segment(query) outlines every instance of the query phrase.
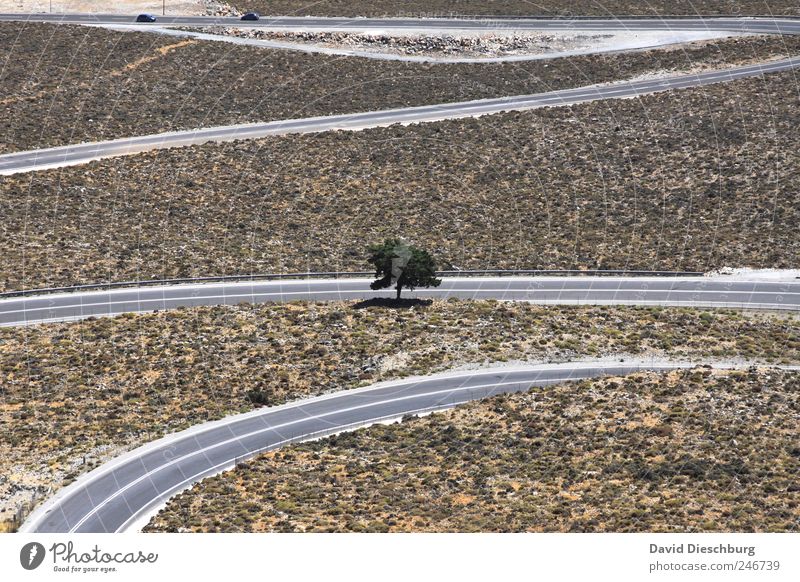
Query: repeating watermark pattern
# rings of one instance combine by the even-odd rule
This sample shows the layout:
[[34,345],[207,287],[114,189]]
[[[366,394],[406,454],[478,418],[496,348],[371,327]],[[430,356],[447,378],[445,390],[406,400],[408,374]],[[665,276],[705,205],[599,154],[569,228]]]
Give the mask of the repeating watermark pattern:
[[[96,545],[87,551],[75,547],[72,542],[63,543],[59,542],[54,544],[47,550],[42,544],[32,542],[24,545],[20,551],[20,561],[21,567],[27,570],[33,570],[40,567],[46,560],[49,565],[50,563],[49,557],[52,561],[52,568],[57,571],[113,571],[117,564],[150,564],[155,563],[158,559],[158,554],[149,553],[145,553],[141,551],[127,552],[107,552]],[[562,162],[563,158],[568,160],[568,155],[558,150],[558,145],[553,144],[554,140],[547,141],[545,130],[543,125],[542,133],[541,148],[551,150],[550,156],[560,164],[566,165],[571,162]],[[491,79],[479,77],[474,79],[467,79],[460,83],[461,90],[464,91],[471,88],[476,93],[489,90],[483,88],[491,88]],[[635,150],[629,157],[626,149],[624,159],[628,161],[628,165],[621,164],[625,175],[629,174],[635,177],[640,167],[645,165],[641,161],[641,154],[636,154]],[[599,160],[597,165],[602,168],[600,185],[605,192],[607,181],[608,167],[614,168],[614,163],[620,164],[620,162],[608,161],[603,159],[603,155],[602,143],[596,138],[592,138],[599,144],[598,148],[600,152],[597,156]],[[682,135],[684,131],[688,132],[692,131],[692,126],[690,122],[692,115],[691,113],[687,116],[677,116],[675,123],[676,127],[675,130],[677,134]],[[637,212],[641,212],[640,207],[642,203],[639,199],[638,194],[636,180],[632,180],[634,185],[631,188],[633,204],[633,217],[637,216]],[[406,264],[408,259],[401,255],[392,266],[392,271],[393,279],[397,278]],[[641,301],[645,300],[650,290],[647,283],[641,286],[641,292],[636,298]],[[573,119],[577,128],[583,128],[584,134],[588,125],[584,119],[577,116]],[[514,193],[513,187],[498,186],[501,195],[509,196]],[[513,141],[512,137],[508,138],[506,145],[509,151],[514,151],[521,150],[521,147],[510,147],[518,145]],[[436,139],[432,138],[420,138],[423,146],[417,146],[424,151],[424,147],[428,143],[436,143]],[[395,147],[399,151],[398,143],[403,141],[399,138],[385,142],[393,144],[392,146],[383,145],[384,148]],[[714,129],[712,133],[714,138],[711,142],[713,146],[713,142],[717,141],[717,127],[713,117],[710,122]],[[663,221],[665,225],[669,225],[670,218],[667,209],[666,201],[664,204],[664,216]],[[532,84],[542,82],[536,75],[532,74],[528,77],[528,81]],[[777,200],[782,199],[779,195],[776,185],[775,196],[775,201],[774,205],[777,210],[781,209]],[[513,24],[505,24],[498,20],[493,26],[499,29],[505,26],[513,28]],[[547,226],[542,229],[550,231],[550,206],[547,206],[548,214]],[[486,124],[484,127],[484,131],[488,132],[492,127],[493,122],[484,120]],[[171,449],[164,452],[165,458],[171,460],[174,455]],[[617,129],[624,132],[627,128],[626,123],[624,120]],[[526,196],[533,196],[524,189],[528,186],[519,185],[520,191],[526,194]],[[527,216],[523,213],[518,214],[523,217],[518,224],[518,226],[527,226],[527,224],[521,221]],[[548,183],[546,175],[542,180],[542,191]],[[286,434],[281,442],[291,440],[295,435],[290,434],[287,438]],[[458,184],[469,184],[466,182],[459,182],[457,177],[453,177],[453,183]],[[538,289],[531,289],[531,296],[538,296]],[[709,154],[710,165],[714,165],[715,157]],[[701,297],[692,294],[691,299],[696,302]],[[575,225],[584,225],[576,217]],[[636,233],[636,223],[633,221],[634,226],[632,231],[635,236]],[[191,265],[194,270],[201,270],[202,265],[195,269],[195,265]],[[255,230],[253,230],[253,238],[258,238]],[[575,203],[576,208],[582,208],[582,205]],[[648,104],[645,102],[643,106],[647,114],[646,108]],[[593,119],[596,125],[600,123],[597,119]],[[515,217],[511,215],[510,219],[513,223]],[[393,150],[386,150],[390,153],[397,153]],[[637,237],[632,235],[632,240],[636,241]],[[774,214],[780,217],[780,213],[776,211]],[[578,236],[578,228],[576,227],[576,239]],[[693,193],[689,192],[691,202]],[[579,129],[576,129],[576,135],[579,135]],[[164,246],[166,252],[167,243],[165,241]],[[502,184],[502,180],[497,179],[497,182]],[[660,158],[656,157],[656,161],[662,161]],[[176,170],[175,177],[180,173]],[[722,181],[720,177],[718,180],[721,185]],[[491,205],[487,202],[486,206],[487,208]],[[591,255],[589,259],[596,260]],[[775,135],[781,133],[776,130]],[[243,179],[247,176],[243,172]],[[594,148],[595,143],[590,142]],[[412,138],[404,138],[410,141]],[[584,173],[589,172],[585,168]],[[534,174],[533,169],[529,173]],[[491,177],[495,174],[487,174]],[[687,206],[691,211],[691,205]],[[216,398],[216,392],[212,395]],[[453,16],[452,12],[447,14]],[[55,215],[58,213],[54,212],[51,214]],[[781,298],[775,301],[782,301]],[[780,126],[776,122],[776,127]],[[624,139],[620,137],[620,142]],[[236,206],[231,203],[231,207]],[[146,478],[150,478],[149,473]],[[649,117],[646,121],[650,122]],[[177,181],[177,178],[170,178],[173,179]],[[578,213],[574,216],[579,217]],[[632,251],[631,256],[635,255]],[[641,178],[635,178],[641,181]],[[615,216],[613,212],[610,215]],[[709,183],[713,183],[713,179]],[[586,230],[586,226],[582,227]],[[523,232],[521,227],[519,230]],[[526,228],[524,232],[528,232]],[[746,159],[744,155],[741,156]],[[669,172],[664,171],[665,174]],[[775,182],[777,185],[777,178]],[[716,238],[714,242],[716,245]],[[633,246],[630,248],[637,248]]]

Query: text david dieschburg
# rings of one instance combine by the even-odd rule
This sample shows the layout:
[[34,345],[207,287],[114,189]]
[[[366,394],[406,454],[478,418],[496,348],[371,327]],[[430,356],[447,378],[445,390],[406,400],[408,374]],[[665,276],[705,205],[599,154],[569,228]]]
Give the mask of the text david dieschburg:
[[746,555],[752,558],[755,554],[755,546],[736,546],[729,544],[721,544],[709,546],[693,543],[689,543],[673,544],[665,546],[651,543],[649,547],[650,554],[701,554]]

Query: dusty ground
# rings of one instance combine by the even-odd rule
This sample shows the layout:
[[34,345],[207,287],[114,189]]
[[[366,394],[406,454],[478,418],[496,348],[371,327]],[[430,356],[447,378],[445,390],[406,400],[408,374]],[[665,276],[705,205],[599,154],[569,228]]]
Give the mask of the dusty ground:
[[463,120],[345,133],[336,132],[179,149],[6,178],[2,182],[0,237],[0,288],[13,289],[105,281],[233,274],[364,269],[364,245],[400,234],[434,253],[444,268],[593,268],[711,270],[723,267],[797,268],[800,255],[800,159],[795,155],[798,102],[794,73],[788,73],[647,97]]
[[535,307],[523,304],[447,301],[401,309],[345,303],[271,305],[189,309],[139,316],[131,315],[78,323],[0,330],[0,517],[7,519],[34,495],[58,488],[124,449],[208,420],[251,409],[255,402],[274,404],[394,378],[493,362],[565,360],[611,354],[633,354],[639,357],[750,359],[767,362],[800,362],[800,328],[796,317],[673,309]]
[[0,22],[0,132],[0,153],[180,129],[352,112],[532,93],[623,79],[662,69],[684,69],[697,66],[729,66],[738,62],[800,52],[800,38],[748,37],[651,52],[578,56],[542,62],[459,64],[429,64],[310,54],[172,37],[135,31],[123,32],[84,27]]
[[472,15],[555,15],[559,16],[580,15],[600,15],[606,17],[610,15],[691,15],[700,14],[795,15],[800,14],[800,5],[794,0],[572,0],[566,3],[562,0],[228,0],[229,4],[242,10],[258,10],[261,14],[282,15],[357,16],[421,16],[426,17]]
[[[97,0],[47,0],[0,0],[0,12],[11,12],[30,13],[39,12],[72,13],[132,14],[147,13],[158,15],[162,14],[163,2],[158,0],[117,0],[113,1]],[[166,14],[171,15],[179,14],[186,15],[201,15],[206,13],[208,3],[203,0],[166,0]]]
[[146,531],[221,531],[230,532],[303,531],[520,532],[800,532],[800,448],[796,437],[800,412],[800,373],[752,369],[746,372],[716,372],[700,369],[663,374],[638,374],[623,378],[607,378],[533,389],[529,393],[502,396],[400,424],[374,427],[268,453],[230,471],[206,480],[173,499],[152,521]]

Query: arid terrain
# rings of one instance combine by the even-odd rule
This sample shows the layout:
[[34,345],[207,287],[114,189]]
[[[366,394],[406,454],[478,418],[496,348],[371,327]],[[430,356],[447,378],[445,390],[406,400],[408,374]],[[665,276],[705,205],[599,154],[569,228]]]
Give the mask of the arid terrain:
[[797,225],[800,221],[800,161],[794,153],[799,99],[792,72],[693,89],[558,108],[358,132],[336,132],[170,150],[2,179],[0,238],[0,289],[6,290],[110,281],[273,272],[364,270],[364,245],[395,234],[399,223],[406,238],[435,252],[443,268],[581,268],[713,270],[726,266],[793,268],[800,253]]
[[0,514],[5,521],[34,497],[70,483],[75,477],[131,447],[196,424],[253,408],[406,376],[499,362],[556,361],[612,355],[623,357],[746,359],[772,363],[800,361],[800,324],[795,316],[677,309],[545,307],[492,302],[451,300],[403,309],[348,303],[270,305],[188,309],[140,316],[130,315],[82,322],[0,330],[0,425],[4,436],[0,445]]
[[581,0],[566,2],[559,0],[410,0],[395,1],[391,0],[229,0],[228,4],[240,10],[256,10],[266,15],[371,16],[415,16],[426,17],[472,15],[490,15],[495,16],[510,15],[523,16],[538,15],[551,16],[592,15],[608,17],[612,15],[708,15],[718,14],[767,15],[800,15],[800,6],[792,0],[602,0]]
[[40,12],[65,13],[137,14],[144,13],[161,14],[164,8],[168,14],[199,15],[206,14],[207,6],[212,3],[202,0],[116,0],[112,1],[100,0],[0,0],[0,13],[36,13]]
[[[0,11],[237,15],[250,10],[271,16],[494,17],[480,32],[454,32],[459,27],[407,28],[401,33],[379,22],[350,31],[265,30],[231,19],[224,26],[167,30],[166,18],[151,26],[0,21],[0,532],[140,529],[156,505],[181,490],[154,516],[145,532],[800,532],[800,128],[798,70],[786,58],[800,56],[800,27],[794,20],[781,34],[697,38],[698,28],[653,31],[608,26],[600,30],[521,32],[513,27],[513,16],[800,15],[800,6],[786,0],[0,0]],[[7,153],[225,125],[369,112],[385,125],[398,119],[393,109],[581,88],[587,102],[478,116],[478,104],[443,108],[465,118],[167,148],[136,154],[90,145],[96,156],[50,161]],[[492,277],[459,292],[471,300],[400,300],[400,290],[439,285],[442,270],[695,271],[735,285],[736,310],[701,305],[733,305],[728,291],[707,290],[705,276],[673,290],[692,307],[626,307],[618,303],[664,301],[649,279],[590,288],[574,306],[534,305],[536,280],[517,296],[500,287]],[[110,297],[43,287],[279,273],[316,278],[333,271],[376,271],[372,288],[397,286],[397,299],[345,301],[334,283],[316,281],[315,301],[290,301],[298,287],[272,286],[285,303],[176,307],[201,301],[260,300],[259,290],[232,295],[199,282],[150,288],[152,303],[130,288]],[[292,438],[329,433],[518,386],[520,380],[483,369],[527,364],[563,364],[563,378],[624,361],[627,368],[682,361],[687,368],[532,388],[401,421],[285,446]],[[255,410],[246,418],[180,441],[180,459],[174,462],[175,433],[204,423]],[[768,64],[782,70],[734,80],[723,70],[738,66]],[[372,390],[366,399],[351,390],[387,380],[449,374]],[[637,94],[632,81],[648,81],[659,93]],[[714,71],[715,83],[699,85],[692,73]],[[38,310],[19,292],[46,293]],[[52,497],[82,477],[79,494]],[[608,307],[591,306],[597,293],[614,297]],[[89,313],[136,311],[112,317],[86,317]],[[343,392],[306,407],[306,398]],[[265,410],[292,401],[293,410]]]
[[458,64],[428,64],[333,56],[235,45],[133,31],[116,31],[76,26],[35,23],[0,23],[0,87],[8,87],[0,97],[0,153],[200,127],[354,112],[540,92],[624,79],[663,70],[687,70],[705,66],[728,66],[757,59],[778,58],[800,49],[800,37],[745,37],[648,52],[577,56],[545,62]]
[[764,369],[721,373],[701,368],[665,374],[638,374],[622,378],[605,378],[534,389],[528,393],[497,397],[419,419],[342,434],[313,443],[291,446],[259,457],[200,484],[171,500],[145,531],[264,531],[604,532],[800,532],[800,448],[796,439],[800,408],[800,374]]

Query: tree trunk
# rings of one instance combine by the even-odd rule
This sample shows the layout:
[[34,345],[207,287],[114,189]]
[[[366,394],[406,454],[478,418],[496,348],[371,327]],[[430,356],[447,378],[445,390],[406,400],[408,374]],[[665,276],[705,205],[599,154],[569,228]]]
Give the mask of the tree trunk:
[[398,282],[396,286],[396,300],[398,301],[400,300],[402,285]]

